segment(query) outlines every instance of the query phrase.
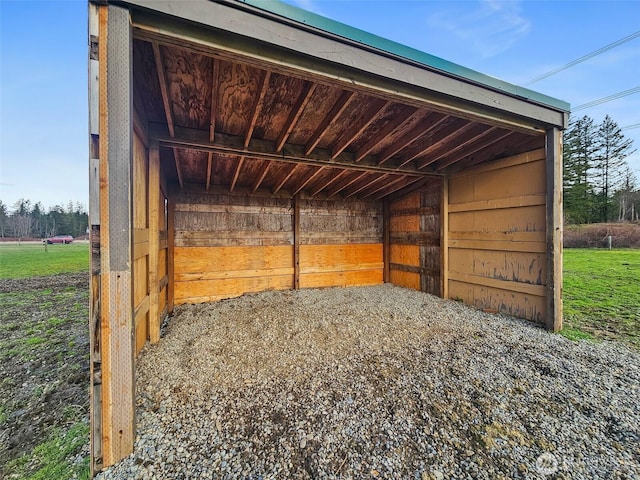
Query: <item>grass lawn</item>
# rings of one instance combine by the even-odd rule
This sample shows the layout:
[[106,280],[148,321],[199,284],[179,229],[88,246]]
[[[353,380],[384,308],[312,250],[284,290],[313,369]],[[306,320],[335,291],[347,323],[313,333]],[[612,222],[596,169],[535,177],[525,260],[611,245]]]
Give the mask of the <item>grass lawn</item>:
[[596,338],[621,340],[640,348],[640,250],[636,249],[620,250],[564,249],[564,281],[563,298],[564,320],[567,336],[581,337],[579,332],[585,332]]
[[36,276],[43,276],[61,273],[68,273],[88,271],[89,265],[89,243],[80,243],[48,245],[46,252],[44,244],[30,244],[14,245],[0,244],[0,278],[26,278]]

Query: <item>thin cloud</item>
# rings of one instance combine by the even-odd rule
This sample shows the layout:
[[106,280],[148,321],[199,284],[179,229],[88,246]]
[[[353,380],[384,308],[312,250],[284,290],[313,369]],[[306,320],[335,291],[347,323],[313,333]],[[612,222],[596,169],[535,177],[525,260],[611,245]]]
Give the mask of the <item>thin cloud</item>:
[[[459,8],[434,13],[427,18],[428,24],[432,27],[442,29],[468,43],[473,50],[483,58],[493,57],[505,51],[528,35],[531,29],[531,22],[520,14],[520,2],[503,0],[481,0],[476,8],[464,11],[460,10],[460,4],[455,5]],[[461,5],[467,6],[471,4],[465,3]]]
[[319,8],[314,0],[292,0],[291,3],[303,9],[317,14],[322,15],[321,9]]

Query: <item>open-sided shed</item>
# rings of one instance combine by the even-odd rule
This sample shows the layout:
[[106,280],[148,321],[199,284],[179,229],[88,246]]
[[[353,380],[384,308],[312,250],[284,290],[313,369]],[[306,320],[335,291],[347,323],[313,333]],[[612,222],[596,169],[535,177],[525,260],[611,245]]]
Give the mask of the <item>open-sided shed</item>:
[[161,323],[177,304],[211,301],[264,290],[391,283],[543,323],[549,330],[561,329],[561,130],[567,125],[567,104],[278,2],[222,0],[162,1],[146,0],[89,1],[90,95],[91,360],[91,393],[92,467],[95,472],[131,453],[135,432],[135,358],[147,341],[158,342]]

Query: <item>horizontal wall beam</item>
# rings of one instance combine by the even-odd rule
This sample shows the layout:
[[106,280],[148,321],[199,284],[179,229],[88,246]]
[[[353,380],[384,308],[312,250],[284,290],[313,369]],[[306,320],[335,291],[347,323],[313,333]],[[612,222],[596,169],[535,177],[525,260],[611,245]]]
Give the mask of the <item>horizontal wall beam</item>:
[[546,293],[546,287],[543,285],[537,285],[508,281],[475,275],[459,273],[457,272],[449,272],[449,280],[504,290],[510,292],[516,292],[541,297],[545,297]]
[[276,161],[281,163],[302,164],[319,167],[327,167],[342,168],[355,171],[392,173],[419,178],[424,177],[440,176],[430,172],[419,171],[411,167],[399,167],[392,163],[377,165],[373,159],[366,159],[360,162],[356,163],[352,154],[344,152],[334,159],[331,158],[331,151],[327,149],[315,149],[313,153],[309,155],[304,154],[304,146],[288,144],[279,153],[274,142],[252,139],[247,147],[244,147],[244,137],[217,133],[213,142],[209,141],[209,135],[207,131],[175,127],[175,137],[171,136],[163,125],[153,124],[151,128],[151,134],[152,140],[158,140],[161,146],[175,148],[184,148],[207,152],[212,152],[227,156]]

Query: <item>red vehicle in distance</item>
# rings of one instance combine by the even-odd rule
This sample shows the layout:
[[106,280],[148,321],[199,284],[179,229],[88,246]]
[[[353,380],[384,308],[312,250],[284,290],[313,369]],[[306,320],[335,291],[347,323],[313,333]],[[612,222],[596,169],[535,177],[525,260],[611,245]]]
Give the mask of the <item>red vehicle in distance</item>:
[[73,237],[69,235],[59,235],[61,236],[56,236],[45,239],[46,243],[49,244],[69,244],[73,242]]

